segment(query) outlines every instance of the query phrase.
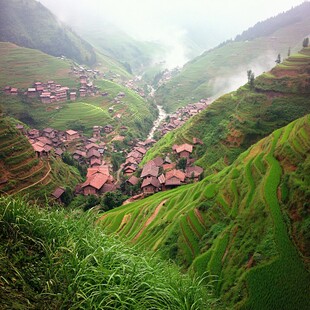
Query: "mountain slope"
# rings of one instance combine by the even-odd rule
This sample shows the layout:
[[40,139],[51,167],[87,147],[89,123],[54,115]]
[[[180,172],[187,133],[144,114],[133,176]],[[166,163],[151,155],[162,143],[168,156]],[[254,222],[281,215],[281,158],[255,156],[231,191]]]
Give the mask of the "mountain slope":
[[20,47],[14,44],[6,42],[0,42],[0,90],[4,89],[5,86],[9,85],[13,87],[26,89],[31,86],[36,81],[43,81],[54,80],[63,85],[67,85],[70,87],[76,86],[76,78],[70,74],[71,68],[71,61],[62,60],[44,53],[40,51],[32,49]]
[[[220,169],[225,165],[230,164],[241,152],[246,150],[251,145],[272,132],[274,130],[310,112],[310,48],[305,48],[299,53],[292,55],[281,64],[277,66],[268,73],[263,74],[255,79],[253,87],[247,84],[236,91],[222,96],[203,112],[192,118],[182,127],[169,133],[160,140],[149,150],[144,159],[145,162],[157,156],[171,151],[173,144],[192,143],[194,137],[201,139],[204,144],[196,147],[194,157],[197,161],[196,163],[206,169],[207,173]],[[217,162],[217,166],[211,167]]]
[[[103,126],[110,124],[119,132],[122,125],[127,126],[132,133],[134,137],[147,136],[157,112],[154,106],[146,101],[134,92],[112,81],[104,80],[99,77],[94,80],[95,85],[103,92],[109,93],[103,97],[100,95],[80,98],[73,104],[69,102],[45,105],[37,99],[30,100],[22,94],[37,81],[46,82],[50,80],[73,89],[79,88],[79,76],[74,74],[72,70],[73,62],[67,59],[65,60],[54,57],[33,49],[23,48],[11,43],[0,42],[0,94],[0,104],[4,112],[26,123],[30,126],[40,129],[50,126],[61,130],[70,128],[78,119],[85,128],[85,133],[89,134],[92,130],[92,126],[99,124]],[[19,88],[19,96],[4,95],[2,91],[6,85]],[[108,67],[116,73],[122,74],[113,61],[105,64],[107,70]],[[120,93],[124,93],[125,97],[120,104],[115,104],[114,98]],[[114,117],[118,114],[122,115],[121,121]],[[108,110],[113,107],[114,113],[109,113]],[[125,70],[122,75],[125,76]]]
[[[306,2],[297,7],[272,19],[257,24],[234,41],[226,43],[205,53],[186,64],[178,75],[157,90],[156,95],[157,102],[165,107],[170,112],[195,100],[212,96],[218,96],[234,89],[246,82],[247,70],[252,69],[255,74],[259,74],[272,68],[279,52],[284,59],[288,53],[289,48],[293,51],[299,50],[302,44],[303,38],[309,35],[310,21],[308,17],[310,12],[310,3]],[[272,29],[272,32],[266,32],[265,29]]]
[[96,55],[93,47],[77,35],[70,29],[59,22],[53,14],[38,1],[30,0],[14,0],[10,1],[0,0],[1,7],[0,24],[0,41],[8,41],[24,47],[37,49],[54,56],[59,56],[63,55],[67,57],[75,60],[80,63],[90,65],[96,63]]
[[310,114],[269,135],[239,156],[233,164],[219,173],[211,175],[198,183],[179,188],[175,190],[156,194],[144,200],[112,210],[102,217],[100,224],[107,232],[116,234],[124,240],[135,244],[138,248],[157,251],[167,258],[175,260],[180,264],[201,273],[207,272],[215,282],[211,282],[217,295],[225,302],[228,308],[247,309],[309,309],[308,289],[310,282],[309,268],[310,242],[308,231],[310,217],[308,207],[310,196],[309,190]]
[[32,199],[38,198],[43,199],[50,196],[55,189],[60,186],[74,188],[77,183],[81,181],[81,177],[78,171],[63,163],[61,159],[52,156],[48,159],[37,158],[33,148],[27,139],[16,127],[17,121],[8,117],[0,117],[0,171],[1,179],[0,190],[1,194],[12,194],[21,193],[22,195],[29,194]]

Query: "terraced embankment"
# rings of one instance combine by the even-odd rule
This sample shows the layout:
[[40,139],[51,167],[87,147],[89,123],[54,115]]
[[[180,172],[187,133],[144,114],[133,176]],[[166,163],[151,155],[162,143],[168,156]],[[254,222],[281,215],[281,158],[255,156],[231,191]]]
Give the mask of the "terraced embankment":
[[79,172],[71,167],[64,164],[60,158],[56,158],[51,155],[49,158],[37,158],[33,148],[27,139],[15,126],[17,124],[16,120],[6,117],[1,117],[0,122],[0,173],[1,177],[0,194],[14,194],[22,193],[22,195],[31,194],[31,199],[48,197],[56,188],[60,186],[73,188],[81,179]]
[[[143,249],[156,250],[164,257],[172,259],[184,266],[201,273],[206,272],[216,279],[214,286],[215,293],[222,297],[227,306],[245,309],[305,309],[309,306],[308,291],[310,279],[307,269],[309,262],[309,254],[307,249],[310,245],[307,229],[310,217],[307,208],[310,198],[309,189],[310,115],[307,115],[265,138],[240,155],[234,163],[217,174],[211,175],[199,183],[186,186],[167,192],[159,193],[141,201],[118,208],[107,213],[100,223],[105,231],[119,235],[122,239],[132,242]],[[146,224],[162,201],[166,201],[154,219],[147,226]],[[142,230],[138,239],[134,237]]]

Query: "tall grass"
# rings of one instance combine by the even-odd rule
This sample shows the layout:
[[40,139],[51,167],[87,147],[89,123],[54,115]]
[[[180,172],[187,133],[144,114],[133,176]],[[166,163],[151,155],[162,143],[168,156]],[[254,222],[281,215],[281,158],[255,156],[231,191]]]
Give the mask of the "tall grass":
[[[1,235],[0,248],[1,257],[7,260],[7,267],[16,270],[16,281],[20,283],[22,294],[28,298],[29,308],[38,307],[49,309],[197,309],[209,309],[212,301],[206,288],[202,284],[202,279],[179,273],[179,269],[175,266],[161,261],[156,257],[138,253],[133,249],[126,247],[120,242],[104,234],[101,229],[94,225],[95,215],[91,212],[87,213],[71,212],[64,210],[43,210],[29,204],[20,198],[0,197],[0,231]],[[0,285],[0,296],[8,287],[13,286],[12,278],[8,276],[9,272],[4,272],[1,279],[1,283],[5,283],[4,287]],[[0,302],[0,307],[4,308],[14,302],[7,294],[5,303]]]

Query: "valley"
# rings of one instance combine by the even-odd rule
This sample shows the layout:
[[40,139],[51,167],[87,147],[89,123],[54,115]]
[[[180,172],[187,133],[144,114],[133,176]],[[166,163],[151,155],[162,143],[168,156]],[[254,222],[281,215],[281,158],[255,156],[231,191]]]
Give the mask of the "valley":
[[[133,12],[113,11],[113,5],[95,0],[91,5],[83,0],[67,11],[49,1],[15,0],[2,3],[0,29],[0,309],[125,309],[220,310],[309,309],[310,265],[310,191],[310,89],[309,0],[258,23],[230,39],[197,56],[201,48],[198,43],[208,39],[194,37],[206,33],[192,24],[190,13],[199,16],[197,3],[191,3],[186,12],[187,18],[178,15],[178,9],[187,2],[174,4],[175,14],[165,11],[171,3],[162,6],[161,18],[151,32],[152,19],[142,8],[147,4],[133,5],[135,19],[128,24],[128,18]],[[205,9],[206,27],[211,27],[211,4],[200,5]],[[180,62],[180,57],[191,60],[173,69],[169,64]],[[71,0],[63,0],[63,8],[70,7]],[[213,40],[222,34],[214,28]],[[227,11],[221,7],[216,20]],[[139,24],[141,37],[134,34]],[[151,12],[157,14],[157,5]]]

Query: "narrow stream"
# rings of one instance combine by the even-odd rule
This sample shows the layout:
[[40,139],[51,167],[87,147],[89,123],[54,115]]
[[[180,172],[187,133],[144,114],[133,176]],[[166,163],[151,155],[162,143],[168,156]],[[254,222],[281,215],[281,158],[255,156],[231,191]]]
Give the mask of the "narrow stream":
[[159,113],[158,118],[154,121],[153,126],[147,138],[148,139],[152,139],[156,130],[159,126],[162,120],[164,120],[167,116],[168,115],[163,108],[163,107],[157,104],[157,109],[158,107]]

